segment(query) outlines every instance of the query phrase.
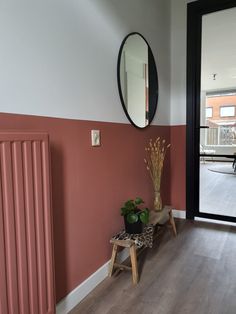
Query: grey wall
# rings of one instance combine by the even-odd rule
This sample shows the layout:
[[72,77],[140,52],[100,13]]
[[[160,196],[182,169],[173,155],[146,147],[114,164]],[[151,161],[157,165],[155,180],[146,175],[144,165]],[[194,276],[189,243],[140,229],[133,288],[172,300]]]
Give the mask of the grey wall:
[[187,25],[187,0],[171,0],[171,125],[181,125],[186,124],[186,47]]
[[18,113],[68,118],[128,123],[121,106],[117,89],[116,72],[117,55],[122,40],[127,33],[134,31],[140,32],[147,39],[155,56],[159,74],[160,94],[158,112],[153,124],[168,125],[170,120],[170,1],[164,0],[61,0],[1,0],[0,7],[0,99],[1,112]]

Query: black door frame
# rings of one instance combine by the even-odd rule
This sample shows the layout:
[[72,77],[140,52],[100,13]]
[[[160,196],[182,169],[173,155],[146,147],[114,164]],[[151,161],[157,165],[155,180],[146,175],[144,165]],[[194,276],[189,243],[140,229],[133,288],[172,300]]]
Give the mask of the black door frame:
[[194,219],[194,217],[199,217],[219,220],[236,222],[236,217],[225,216],[199,212],[199,160],[200,156],[199,152],[200,136],[200,93],[201,61],[201,46],[202,24],[202,16],[209,13],[231,8],[236,7],[236,0],[200,0],[188,4],[187,14],[187,117],[186,140],[186,215],[187,219]]

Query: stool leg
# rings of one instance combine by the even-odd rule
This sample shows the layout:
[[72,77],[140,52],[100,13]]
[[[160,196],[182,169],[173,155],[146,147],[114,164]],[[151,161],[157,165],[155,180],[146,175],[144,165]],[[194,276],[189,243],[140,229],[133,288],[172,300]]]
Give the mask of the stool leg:
[[172,212],[172,210],[170,210],[169,215],[169,221],[171,225],[175,236],[177,236],[177,232],[175,223],[174,218]]
[[130,248],[130,255],[132,268],[132,272],[133,284],[137,284],[139,279],[137,263],[137,260],[136,249],[135,245],[132,245]]
[[113,269],[117,254],[117,246],[115,243],[113,246],[111,259],[110,263],[109,272],[109,277],[111,277],[113,272]]

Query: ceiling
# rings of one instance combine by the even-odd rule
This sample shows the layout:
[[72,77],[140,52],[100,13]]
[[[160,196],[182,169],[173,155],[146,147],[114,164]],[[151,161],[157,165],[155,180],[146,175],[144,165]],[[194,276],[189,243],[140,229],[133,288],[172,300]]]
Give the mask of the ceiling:
[[[204,15],[202,21],[202,67],[201,80],[202,84],[201,89],[205,91],[210,91],[222,89],[227,90],[236,89],[236,8],[233,8]],[[212,78],[215,73],[215,80]]]

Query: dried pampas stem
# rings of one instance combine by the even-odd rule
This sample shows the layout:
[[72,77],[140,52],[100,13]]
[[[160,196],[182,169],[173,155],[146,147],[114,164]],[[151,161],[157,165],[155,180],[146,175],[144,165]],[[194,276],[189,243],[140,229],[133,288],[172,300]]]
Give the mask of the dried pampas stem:
[[147,152],[148,156],[148,157],[144,159],[144,161],[146,165],[146,167],[150,174],[151,180],[152,180],[155,194],[154,207],[155,210],[161,210],[162,208],[162,204],[160,194],[160,189],[162,173],[163,165],[167,150],[170,146],[170,144],[166,145],[166,141],[165,139],[161,140],[160,136],[154,141],[150,138],[148,147],[145,147],[145,151]]

